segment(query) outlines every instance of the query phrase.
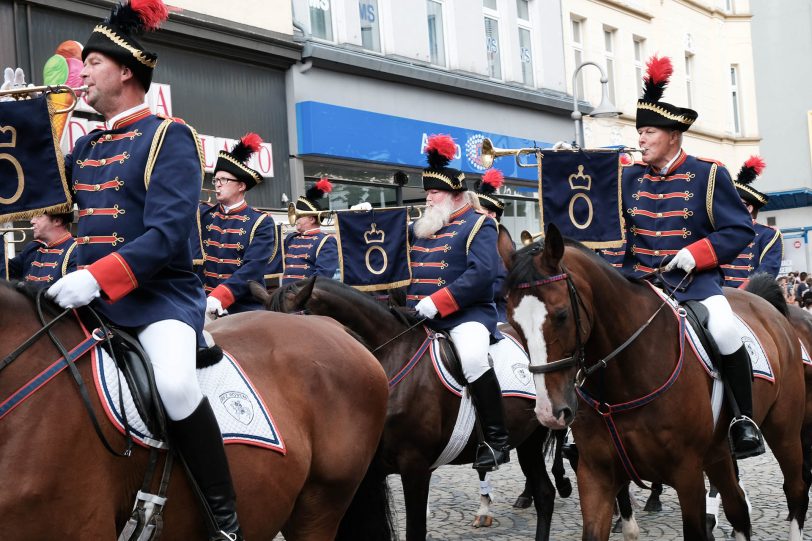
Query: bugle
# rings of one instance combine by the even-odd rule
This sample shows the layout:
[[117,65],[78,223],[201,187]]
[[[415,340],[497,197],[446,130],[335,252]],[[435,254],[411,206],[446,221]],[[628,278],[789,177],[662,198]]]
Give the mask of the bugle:
[[[26,237],[26,231],[31,231],[34,229],[30,227],[18,228],[20,227],[11,227],[9,228],[0,228],[0,235],[3,235],[4,242],[11,243],[21,243],[25,241]],[[11,239],[7,239],[5,236],[5,233],[12,233]],[[17,238],[13,235],[16,233],[21,233],[21,237]]]
[[74,99],[72,104],[68,107],[54,111],[54,114],[65,114],[71,112],[77,106],[80,93],[87,91],[88,87],[84,86],[75,88],[65,85],[44,85],[42,86],[33,86],[4,90],[0,91],[0,97],[5,96],[9,96],[17,100],[23,99],[27,99],[29,94],[39,93],[54,94],[69,92]]
[[523,230],[520,235],[520,238],[523,245],[526,246],[531,244],[544,236],[544,232],[538,232],[532,235],[528,230]]
[[[328,225],[333,216],[338,213],[349,212],[364,212],[364,209],[347,209],[325,210],[319,211],[301,210],[296,208],[294,203],[290,203],[288,207],[288,217],[290,226],[294,226],[298,218],[306,216],[314,216],[321,225]],[[374,207],[369,210],[389,210],[399,208],[406,208],[410,220],[421,219],[425,205],[410,205],[403,207]]]
[[506,149],[494,147],[490,139],[485,138],[481,144],[480,157],[480,162],[483,167],[488,168],[492,167],[495,159],[499,157],[510,155],[514,156],[518,167],[529,168],[537,167],[537,164],[529,163],[522,161],[521,156],[526,155],[534,155],[542,149],[534,147],[515,149]]

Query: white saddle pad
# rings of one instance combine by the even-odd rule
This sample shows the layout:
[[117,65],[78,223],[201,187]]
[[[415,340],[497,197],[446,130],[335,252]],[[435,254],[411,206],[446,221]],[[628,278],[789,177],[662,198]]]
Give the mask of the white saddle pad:
[[[217,419],[225,444],[239,443],[270,449],[285,455],[286,448],[278,429],[261,396],[233,357],[225,351],[222,360],[212,366],[197,370],[197,375],[203,394],[208,398]],[[124,433],[124,417],[119,406],[119,389],[121,384],[125,414],[133,439],[143,446],[166,448],[164,443],[155,439],[140,416],[133,402],[129,387],[125,382],[124,377],[104,349],[96,348],[92,354],[94,381],[107,417],[120,432]]]

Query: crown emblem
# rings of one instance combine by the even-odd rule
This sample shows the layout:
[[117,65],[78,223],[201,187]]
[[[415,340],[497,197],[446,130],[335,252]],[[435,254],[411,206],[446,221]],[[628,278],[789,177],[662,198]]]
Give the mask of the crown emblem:
[[383,243],[385,238],[385,232],[377,230],[375,222],[372,222],[370,230],[366,231],[364,234],[366,244]]
[[577,173],[571,174],[568,178],[571,190],[579,189],[588,191],[591,190],[591,186],[592,180],[590,175],[584,175],[584,165],[578,165]]

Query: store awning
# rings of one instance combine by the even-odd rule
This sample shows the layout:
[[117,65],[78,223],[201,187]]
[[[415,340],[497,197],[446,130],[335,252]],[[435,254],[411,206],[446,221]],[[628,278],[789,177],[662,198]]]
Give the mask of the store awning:
[[765,211],[781,210],[804,207],[808,206],[812,206],[812,190],[806,188],[801,189],[775,192],[768,192],[769,202],[760,210]]

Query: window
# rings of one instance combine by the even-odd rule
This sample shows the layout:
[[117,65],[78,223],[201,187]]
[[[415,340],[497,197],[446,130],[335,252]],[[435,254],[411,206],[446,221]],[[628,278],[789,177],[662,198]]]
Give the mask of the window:
[[519,27],[519,45],[520,59],[522,74],[522,81],[525,85],[532,86],[534,84],[533,69],[531,39],[531,33],[529,29],[521,27]]
[[767,218],[767,225],[772,226],[776,226],[776,217],[772,216],[768,217]]
[[497,0],[483,0],[483,7],[489,9],[493,10],[497,10]]
[[634,51],[635,79],[636,89],[635,93],[638,97],[642,97],[642,90],[644,70],[645,46],[645,39],[641,37],[635,36],[633,38]]
[[[572,36],[572,44],[574,55],[574,61],[573,70],[576,70],[583,61],[583,51],[584,47],[583,40],[583,20],[574,18],[571,20]],[[577,91],[574,87],[573,90],[576,96],[584,97],[584,88],[583,77],[577,79]]]
[[529,0],[516,0],[517,4],[517,15],[518,19],[525,21],[530,21],[529,8]]
[[688,108],[693,108],[693,87],[694,61],[692,53],[686,52],[685,55],[685,68],[686,82],[687,104]]
[[359,12],[361,27],[362,46],[366,49],[381,52],[380,33],[379,23],[378,0],[359,0]]
[[499,36],[498,20],[486,16],[484,19],[485,25],[485,38],[489,72],[490,77],[497,79],[502,79]]
[[730,81],[731,85],[730,87],[732,111],[733,129],[733,133],[736,135],[741,135],[742,131],[741,127],[740,110],[740,97],[738,87],[738,82],[739,76],[738,71],[738,67],[733,64],[730,68]]
[[311,33],[314,37],[332,41],[333,40],[332,21],[331,4],[330,0],[308,0],[310,17]]
[[616,32],[615,28],[604,27],[605,59],[606,74],[608,79],[608,87],[609,97],[612,102],[615,103],[614,68],[614,44]]
[[733,0],[724,0],[724,6],[725,10],[729,13],[734,13],[735,11],[735,1]]
[[430,60],[432,64],[440,66],[446,66],[445,52],[444,47],[443,14],[443,4],[436,0],[427,0],[427,6],[428,28]]

